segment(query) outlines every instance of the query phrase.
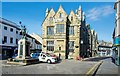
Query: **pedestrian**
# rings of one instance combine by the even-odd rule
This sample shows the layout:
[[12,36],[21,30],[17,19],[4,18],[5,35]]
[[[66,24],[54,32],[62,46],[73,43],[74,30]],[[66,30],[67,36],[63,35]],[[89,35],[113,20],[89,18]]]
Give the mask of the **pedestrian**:
[[59,52],[59,59],[60,61],[61,54]]

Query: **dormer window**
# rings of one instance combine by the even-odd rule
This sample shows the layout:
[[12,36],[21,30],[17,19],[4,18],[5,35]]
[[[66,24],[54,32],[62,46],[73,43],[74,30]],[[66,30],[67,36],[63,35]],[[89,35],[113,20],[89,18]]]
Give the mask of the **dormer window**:
[[73,21],[73,16],[71,16],[71,21]]
[[51,17],[48,19],[51,21],[54,19]]
[[59,18],[63,17],[62,16],[62,13],[60,13]]

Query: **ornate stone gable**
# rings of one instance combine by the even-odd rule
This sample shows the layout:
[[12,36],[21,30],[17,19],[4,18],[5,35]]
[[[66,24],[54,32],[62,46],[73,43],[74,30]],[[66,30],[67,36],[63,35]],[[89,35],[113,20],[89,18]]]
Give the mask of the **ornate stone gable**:
[[68,18],[71,24],[76,25],[80,24],[80,22],[75,14],[73,10],[72,9],[68,17]]
[[67,15],[65,11],[64,10],[61,5],[60,6],[54,17],[55,18],[55,22],[66,22]]
[[54,12],[53,8],[51,8],[50,11],[46,11],[47,14],[43,22],[42,26],[50,23],[50,22],[54,22],[54,20],[53,16],[55,15],[55,10]]
[[78,18],[80,22],[82,19],[82,11],[83,13],[82,8],[80,5],[79,7],[76,11],[76,15]]
[[54,23],[54,18],[52,17],[56,14],[55,13],[53,9],[52,7],[49,12],[47,8],[46,12],[46,16],[42,24],[42,28],[43,34],[42,33],[43,37],[46,35],[47,29],[46,31],[47,27],[48,26],[52,26],[52,23]]

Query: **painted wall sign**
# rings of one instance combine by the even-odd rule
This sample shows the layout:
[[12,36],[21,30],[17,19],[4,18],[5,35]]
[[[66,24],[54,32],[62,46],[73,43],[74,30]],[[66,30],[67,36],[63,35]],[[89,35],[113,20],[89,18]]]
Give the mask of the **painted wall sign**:
[[120,45],[120,38],[115,38],[114,41],[115,46],[116,45]]

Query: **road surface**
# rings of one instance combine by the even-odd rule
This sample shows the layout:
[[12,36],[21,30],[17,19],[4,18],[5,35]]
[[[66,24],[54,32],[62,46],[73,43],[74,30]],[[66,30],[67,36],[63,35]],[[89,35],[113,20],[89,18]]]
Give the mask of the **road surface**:
[[[98,57],[96,58],[92,58],[85,61],[69,60],[64,60],[61,62],[56,64],[52,64],[42,63],[25,66],[13,65],[6,64],[6,60],[3,61],[2,66],[2,74],[76,74],[81,75],[83,74],[85,76],[87,74],[91,74],[91,70],[92,71],[93,71],[92,73],[95,72],[94,75],[101,74],[118,74],[118,67],[114,64],[112,63],[110,58],[104,57],[100,58],[102,57],[98,58]],[[103,60],[103,62],[99,67],[96,72],[96,70],[94,70],[94,69],[97,63],[98,64],[101,60]],[[111,70],[112,68],[112,72]]]
[[[113,76],[118,76],[118,70],[119,70],[118,66],[113,63],[111,57],[98,57],[94,58],[90,58],[84,61],[97,61],[97,62],[101,60],[102,62],[103,60],[103,62],[96,71],[95,74],[98,75],[104,75],[108,76],[106,75]],[[119,76],[120,76],[120,75],[119,74]]]

